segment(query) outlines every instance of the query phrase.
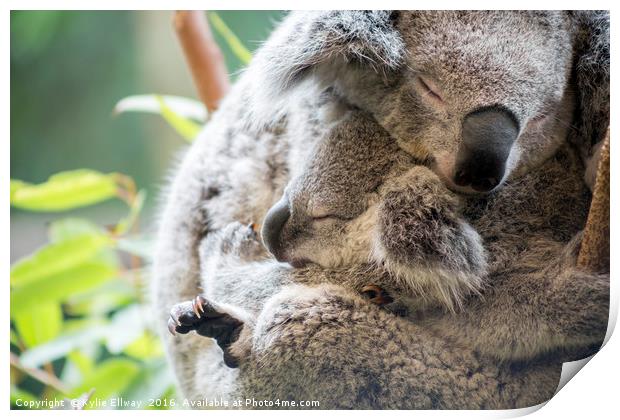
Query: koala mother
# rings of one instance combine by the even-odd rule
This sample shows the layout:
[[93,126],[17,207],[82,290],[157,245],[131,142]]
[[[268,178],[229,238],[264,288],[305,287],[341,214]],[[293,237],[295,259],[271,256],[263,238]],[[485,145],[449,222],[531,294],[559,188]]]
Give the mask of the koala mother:
[[[175,303],[194,298],[200,291],[198,245],[203,237],[233,221],[258,222],[281,195],[283,186],[294,174],[309,147],[339,117],[332,98],[369,113],[409,154],[427,163],[451,189],[465,193],[489,192],[540,167],[566,140],[566,131],[557,126],[571,127],[569,137],[585,156],[600,138],[608,121],[608,16],[601,12],[307,12],[291,14],[260,50],[199,139],[187,153],[172,183],[158,236],[155,267],[155,308],[164,331],[169,310]],[[562,361],[542,359],[522,364],[497,365],[450,342],[441,333],[378,310],[344,288],[325,286],[288,288],[273,296],[260,312],[252,341],[258,357],[244,368],[232,370],[223,365],[220,349],[195,336],[164,338],[183,396],[195,400],[216,396],[321,400],[321,408],[339,407],[426,408],[503,408],[532,405],[550,399],[559,377]],[[252,295],[230,285],[231,302],[237,294]]]

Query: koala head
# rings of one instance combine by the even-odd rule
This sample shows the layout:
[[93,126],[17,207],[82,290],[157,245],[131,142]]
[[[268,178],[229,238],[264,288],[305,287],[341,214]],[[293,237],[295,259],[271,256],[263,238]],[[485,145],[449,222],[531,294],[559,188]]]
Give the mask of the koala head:
[[353,112],[338,123],[308,151],[304,167],[299,169],[287,185],[281,198],[269,211],[264,220],[261,232],[264,244],[277,259],[298,267],[310,262],[326,267],[333,267],[368,262],[370,258],[372,233],[376,223],[376,205],[379,199],[378,189],[390,173],[394,173],[400,162],[404,168],[411,158],[403,152],[384,130],[377,130],[376,122],[363,113]]
[[262,224],[261,234],[264,245],[280,262],[287,262],[297,268],[313,263],[326,268],[349,268],[370,263],[366,268],[370,271],[377,268],[385,274],[374,278],[402,298],[415,298],[417,308],[421,303],[442,306],[449,310],[460,308],[464,297],[480,290],[486,270],[486,254],[479,236],[468,224],[455,217],[460,201],[457,195],[448,191],[434,173],[401,149],[391,136],[366,112],[351,109],[342,119],[336,121],[306,152],[303,166],[296,168],[281,198],[268,212]]
[[609,18],[607,12],[523,11],[397,11],[326,11],[292,13],[257,55],[255,67],[264,71],[262,78],[267,81],[261,89],[273,96],[281,96],[304,79],[314,79],[321,87],[330,86],[347,102],[370,113],[397,142],[401,148],[417,158],[426,160],[449,188],[461,192],[490,192],[509,177],[516,176],[544,162],[571,133],[586,146],[597,142],[604,132],[609,112]]

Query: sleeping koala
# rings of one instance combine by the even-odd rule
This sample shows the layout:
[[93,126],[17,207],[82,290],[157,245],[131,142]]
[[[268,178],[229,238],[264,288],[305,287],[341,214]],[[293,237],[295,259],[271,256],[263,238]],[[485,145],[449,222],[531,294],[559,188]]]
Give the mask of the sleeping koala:
[[[171,184],[160,220],[154,267],[154,310],[165,327],[171,306],[199,295],[203,283],[206,295],[218,304],[238,308],[245,326],[221,340],[240,345],[253,330],[251,351],[236,370],[225,367],[219,349],[200,336],[172,337],[165,328],[162,337],[182,394],[193,401],[213,396],[232,398],[240,395],[321,399],[321,407],[376,408],[505,408],[537,404],[553,395],[567,348],[582,356],[602,339],[607,308],[608,276],[580,273],[573,261],[589,200],[580,179],[583,170],[565,145],[567,136],[586,158],[607,127],[609,116],[609,14],[603,11],[471,11],[323,11],[291,13],[262,46],[182,161]],[[245,223],[262,220],[300,169],[333,120],[320,101],[305,103],[308,98],[317,98],[328,89],[341,102],[369,114],[415,161],[429,167],[451,191],[473,195],[460,198],[463,217],[481,236],[487,252],[487,272],[483,300],[472,295],[458,314],[440,311],[414,323],[360,299],[359,286],[381,281],[386,271],[374,272],[370,263],[362,273],[347,268],[325,269],[314,263],[293,271],[286,263],[267,267],[257,283],[248,267],[264,267],[262,263],[239,264],[208,272],[201,265],[200,244],[211,244],[210,253],[238,254],[222,229],[237,219]],[[394,246],[382,241],[387,255],[395,256],[412,231],[404,228],[393,235]],[[491,352],[521,363],[500,364],[472,349]],[[392,221],[407,210],[394,201]],[[281,286],[291,270],[298,285]],[[535,331],[532,347],[516,345]],[[258,246],[250,246],[251,254],[269,256]],[[312,255],[294,255],[296,261],[312,260]],[[537,353],[546,343],[549,349],[543,358]],[[520,313],[521,323],[506,323]],[[203,261],[217,262],[203,252]],[[217,273],[212,282],[204,274]],[[484,135],[489,125],[498,129]]]
[[[206,238],[200,248],[204,295],[173,307],[168,325],[171,333],[196,331],[201,335],[217,339],[228,366],[235,367],[251,354],[254,320],[267,299],[286,286],[334,283],[358,291],[391,312],[428,326],[455,343],[499,360],[516,360],[593,343],[607,320],[606,278],[588,279],[574,267],[574,258],[580,236],[565,244],[578,231],[587,210],[588,197],[586,185],[578,180],[583,168],[569,147],[541,166],[541,170],[506,185],[511,202],[502,192],[488,198],[460,197],[449,191],[436,175],[400,150],[393,140],[368,114],[352,110],[311,152],[307,165],[288,185],[282,197],[267,214],[262,229],[263,242],[280,262],[289,262],[292,267],[268,259],[253,227],[234,223]],[[552,297],[536,296],[533,285],[554,271],[554,277],[566,277],[566,290],[579,291],[569,303],[562,292]],[[479,230],[493,250],[491,277],[486,279],[486,256],[479,233],[463,218],[462,210]],[[545,195],[545,204],[539,208],[519,203],[540,193]],[[451,317],[437,316],[436,307],[463,310]],[[570,206],[571,215],[561,219],[562,207]],[[230,296],[245,296],[237,308]],[[540,320],[542,309],[555,318]],[[495,289],[486,294],[483,281]],[[484,320],[493,319],[492,327],[485,327]],[[248,296],[254,302],[248,313]],[[515,239],[515,227],[521,235]]]
[[[450,310],[459,309],[465,296],[479,291],[486,269],[486,257],[479,236],[459,215],[460,198],[448,190],[434,173],[399,148],[396,142],[366,113],[353,109],[311,150],[302,171],[289,182],[282,197],[267,213],[262,228],[263,241],[269,251],[279,262],[287,262],[298,268],[312,262],[326,268],[338,268],[373,262],[383,266],[394,277],[388,287],[400,296],[417,297],[432,304],[438,304]],[[411,232],[404,237],[399,229]]]
[[[402,315],[412,311],[437,306],[453,311],[461,307],[465,298],[472,293],[479,293],[486,270],[486,257],[479,235],[459,215],[460,198],[448,190],[434,173],[401,150],[396,143],[369,115],[357,110],[350,110],[310,152],[304,169],[288,184],[282,197],[267,213],[262,230],[263,241],[272,255],[295,268],[301,268],[310,263],[329,269],[344,269],[351,273],[385,272],[377,276],[371,284],[357,284],[364,277],[352,275],[335,277],[330,280],[354,288],[369,296],[372,302],[383,304]],[[299,283],[318,283],[317,276],[300,277],[266,257],[253,229],[235,224],[218,234],[207,237],[201,246],[201,264],[204,281],[203,286],[207,295],[218,278],[227,277],[226,283],[256,289],[275,287],[273,281],[263,286],[260,279],[277,278],[281,285]],[[190,306],[187,302],[176,306],[169,321],[169,331],[185,333],[197,328],[201,335],[216,334],[228,364],[232,363],[228,351],[232,329],[241,328],[244,323],[231,315],[240,311],[232,309],[230,316],[223,316],[222,309],[214,319],[201,305],[216,305],[198,296]],[[395,225],[414,234],[403,238],[390,238]],[[225,268],[254,263],[241,272],[228,272]],[[398,210],[393,209],[396,200]]]

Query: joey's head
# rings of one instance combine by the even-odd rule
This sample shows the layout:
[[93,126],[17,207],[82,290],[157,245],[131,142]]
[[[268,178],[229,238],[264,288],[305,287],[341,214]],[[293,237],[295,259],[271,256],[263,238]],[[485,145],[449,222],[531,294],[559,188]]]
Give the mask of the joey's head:
[[432,162],[432,168],[451,189],[463,192],[489,192],[501,185],[504,180],[535,167],[551,155],[569,134],[581,136],[581,143],[587,147],[602,137],[609,115],[609,21],[607,12],[525,11],[373,11],[294,12],[257,56],[257,67],[264,68],[265,88],[271,92],[287,92],[302,79],[314,78],[320,86],[330,86],[346,101],[370,113],[405,150],[417,158]]
[[363,114],[354,111],[314,145],[303,168],[296,168],[297,175],[289,182],[282,197],[268,212],[262,224],[261,236],[266,247],[279,261],[288,262],[297,268],[311,262],[326,267],[336,267],[369,261],[371,249],[371,238],[376,216],[377,190],[397,158],[403,155],[394,141],[382,130],[376,131],[376,123]]

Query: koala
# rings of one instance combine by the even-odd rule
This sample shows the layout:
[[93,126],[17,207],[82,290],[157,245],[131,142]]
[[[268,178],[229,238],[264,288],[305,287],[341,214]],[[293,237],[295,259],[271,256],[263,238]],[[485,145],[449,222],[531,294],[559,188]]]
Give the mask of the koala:
[[[414,316],[415,322],[424,322],[462,344],[475,343],[475,350],[499,360],[521,359],[596,341],[607,320],[607,278],[594,280],[585,285],[583,274],[569,266],[575,257],[576,239],[564,244],[579,230],[587,212],[588,197],[586,185],[578,178],[583,169],[573,151],[563,150],[534,173],[508,185],[508,195],[485,200],[485,209],[480,209],[480,199],[467,200],[473,207],[464,209],[498,255],[491,257],[495,268],[490,279],[495,290],[487,295],[482,289],[486,258],[479,233],[461,218],[449,191],[434,173],[402,154],[380,126],[363,114],[355,113],[342,121],[312,153],[305,171],[289,183],[282,197],[267,213],[262,230],[263,241],[277,260],[298,269],[310,263],[326,268],[350,268],[347,276],[302,276],[265,257],[255,228],[234,224],[207,238],[201,246],[201,260],[206,296],[174,306],[168,325],[172,333],[196,330],[201,336],[225,335],[226,340],[218,339],[228,366],[239,366],[230,353],[249,355],[249,341],[233,346],[234,340],[228,340],[233,331],[242,331],[245,321],[220,308],[215,319],[202,306],[213,306],[218,299],[229,301],[230,290],[220,291],[221,284],[236,284],[245,288],[261,288],[262,279],[269,278],[268,290],[286,285],[336,281],[370,296],[371,300],[402,316]],[[567,275],[568,290],[583,289],[569,305],[565,299],[551,298],[528,299],[532,289],[522,291],[525,267],[536,282],[555,269],[557,276]],[[415,318],[428,311],[429,301],[451,309],[454,302],[460,309],[472,290],[483,295],[485,314],[457,314],[449,321],[440,317],[441,328],[434,326],[437,317]],[[517,204],[532,195],[533,187],[548,197],[545,206],[523,208]],[[559,314],[566,326],[561,332],[548,320],[540,320],[539,305],[549,314]],[[493,334],[480,325],[480,319],[494,319],[493,330],[510,332],[509,342],[503,343],[497,331]],[[526,330],[516,336],[512,334],[525,322],[546,327]],[[373,247],[387,248],[372,268]],[[564,205],[573,213],[564,220],[556,220]],[[509,213],[503,201],[514,207],[509,223],[501,223]],[[519,277],[519,287],[505,282],[504,277]],[[474,296],[466,308],[478,307]],[[520,301],[520,311],[510,311]],[[512,259],[502,261],[508,251]],[[515,226],[521,236],[515,240]],[[400,257],[402,262],[390,262]]]
[[[289,182],[282,197],[267,213],[262,230],[263,241],[272,255],[298,269],[312,262],[324,268],[347,268],[353,272],[371,273],[370,263],[373,259],[393,275],[378,276],[371,285],[355,284],[373,302],[381,304],[397,302],[390,308],[401,313],[406,312],[417,297],[416,310],[421,311],[424,304],[438,304],[452,310],[462,305],[462,299],[470,293],[479,291],[485,271],[485,255],[479,235],[457,215],[458,200],[432,171],[412,160],[373,119],[360,111],[350,111],[313,149],[302,172]],[[205,281],[202,288],[212,291],[211,283],[247,283],[248,287],[261,288],[261,278],[280,278],[280,284],[295,284],[295,274],[286,271],[271,259],[266,259],[254,228],[239,226],[242,230],[226,228],[228,234],[210,235],[201,246],[201,268]],[[203,297],[197,297],[191,304],[184,302],[176,306],[168,323],[171,333],[186,333],[194,329],[207,328],[200,335],[216,334],[228,366],[236,365],[229,353],[230,337],[239,338],[232,332],[242,328],[244,322],[221,309],[216,312],[218,316],[195,317],[205,313],[203,306],[215,306]],[[396,248],[391,262],[392,250],[384,250],[382,238],[392,236],[395,225],[415,233]],[[237,273],[238,281],[231,280],[236,275],[225,268],[263,261]],[[350,285],[356,277],[351,275],[336,279]],[[269,266],[279,274],[266,275]],[[392,210],[394,198],[398,200],[396,213]],[[221,282],[215,279],[222,276],[229,278]],[[410,251],[404,255],[400,250],[404,248]],[[214,236],[221,242],[214,243]]]
[[[230,223],[260,221],[283,195],[286,184],[298,174],[313,147],[339,118],[331,105],[337,100],[370,115],[410,157],[430,168],[449,190],[463,197],[462,216],[480,234],[487,253],[487,283],[481,299],[472,295],[458,315],[441,311],[415,322],[371,304],[347,283],[367,284],[384,274],[346,269],[326,269],[313,264],[297,269],[295,284],[282,284],[277,270],[291,271],[284,263],[266,271],[258,284],[230,284],[225,278],[238,280],[240,275],[218,276],[207,282],[206,295],[216,303],[215,313],[241,308],[233,317],[253,327],[236,329],[221,342],[251,342],[249,355],[231,355],[240,363],[237,370],[225,366],[221,349],[197,334],[173,337],[162,327],[162,338],[182,395],[189,399],[251,397],[321,400],[321,408],[513,408],[537,404],[550,398],[557,385],[562,361],[590,354],[602,341],[600,320],[606,315],[607,273],[582,273],[573,266],[589,198],[580,181],[582,170],[566,141],[587,159],[606,128],[609,116],[609,20],[607,12],[535,12],[325,11],[291,13],[261,48],[197,140],[181,160],[169,188],[161,215],[153,271],[153,308],[163,327],[167,325],[170,309],[178,302],[190,301],[201,292],[200,244],[212,237],[213,251]],[[543,355],[514,345],[516,337],[539,330],[542,343],[549,333],[557,339]],[[501,328],[507,310],[523,314],[523,321],[514,331]],[[549,309],[590,299],[592,306],[560,314]],[[475,349],[503,348],[503,363]],[[455,329],[477,327],[479,336],[458,333]],[[582,337],[581,342],[562,342],[571,337]],[[252,263],[228,268],[246,270]],[[473,337],[473,342],[463,343],[461,337]]]
[[[460,199],[457,195],[449,191],[435,174],[398,147],[397,143],[366,113],[353,109],[319,141],[312,150],[302,171],[288,183],[280,200],[268,211],[262,226],[262,238],[268,250],[279,261],[299,268],[311,262],[326,268],[349,267],[374,261],[384,266],[394,276],[389,288],[401,296],[417,297],[452,310],[460,307],[464,297],[479,290],[486,270],[486,256],[478,233],[458,216]],[[386,242],[380,238],[394,238]]]

